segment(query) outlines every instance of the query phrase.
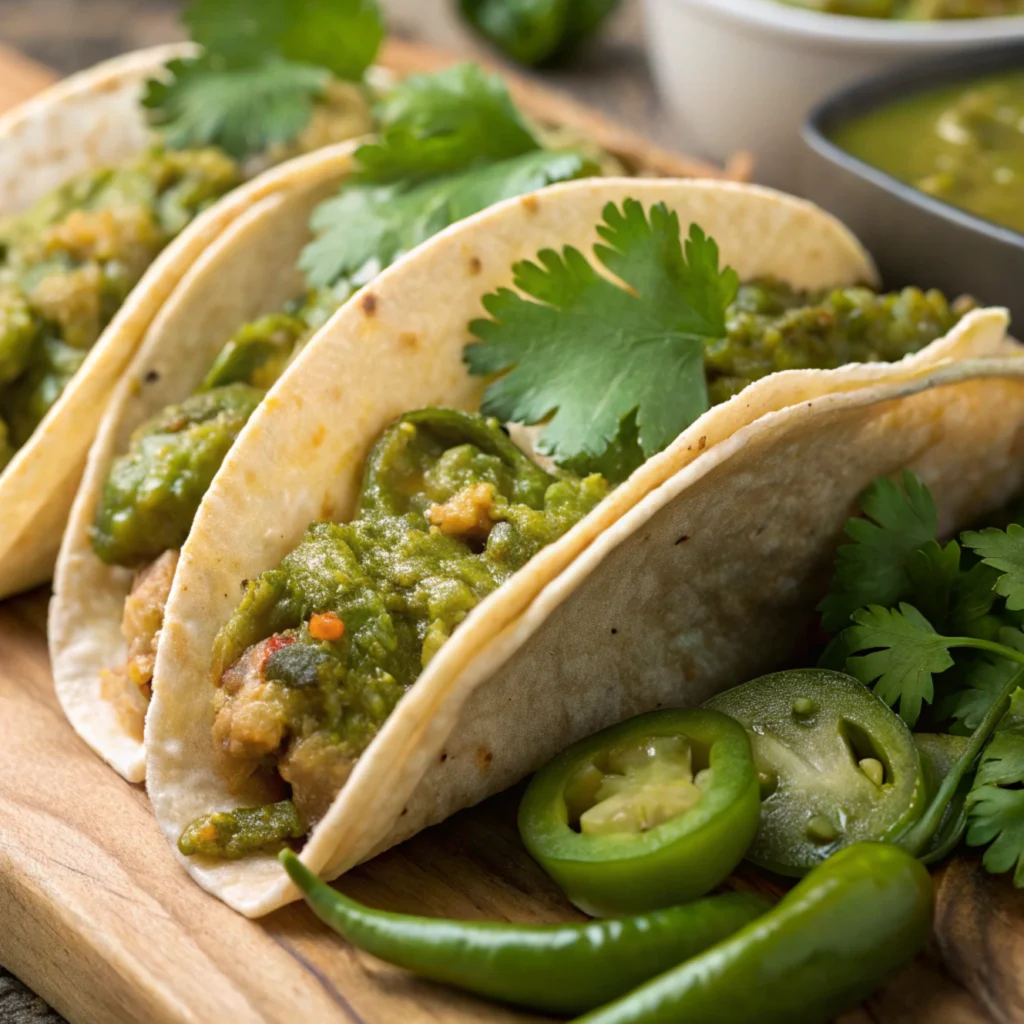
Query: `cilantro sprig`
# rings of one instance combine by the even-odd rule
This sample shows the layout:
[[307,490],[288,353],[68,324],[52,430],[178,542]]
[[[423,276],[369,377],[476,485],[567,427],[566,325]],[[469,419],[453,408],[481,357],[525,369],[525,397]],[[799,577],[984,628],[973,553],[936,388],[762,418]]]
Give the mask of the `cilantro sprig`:
[[605,244],[594,246],[595,261],[622,284],[608,279],[575,247],[540,252],[536,262],[524,261],[513,267],[515,291],[506,288],[484,297],[483,304],[491,319],[476,319],[469,327],[479,341],[466,347],[465,360],[472,374],[497,377],[486,389],[481,409],[507,422],[544,423],[538,449],[578,471],[618,466],[622,475],[666,446],[709,407],[702,357],[705,340],[725,336],[725,310],[736,294],[738,279],[734,270],[720,268],[718,245],[693,224],[684,246],[677,215],[660,202],[647,213],[639,202],[627,198],[620,209],[609,203],[597,232]]
[[502,200],[545,187],[550,184],[595,174],[599,169],[588,157],[571,150],[553,151],[542,149],[516,108],[500,78],[483,73],[476,65],[458,65],[430,75],[413,76],[399,84],[377,107],[378,139],[357,149],[355,178],[315,210],[310,223],[315,237],[301,255],[300,266],[312,287],[332,287],[343,281],[362,282],[406,252],[449,225]]
[[182,16],[194,41],[204,49],[198,57],[169,61],[163,77],[149,80],[141,102],[168,145],[175,148],[215,144],[240,160],[297,137],[310,121],[315,101],[322,95],[331,76],[358,82],[377,54],[385,30],[377,0],[264,0],[256,5],[246,0],[193,0]]
[[346,277],[381,269],[445,227],[502,200],[542,188],[549,184],[595,173],[595,166],[579,153],[537,150],[502,162],[447,175],[412,186],[400,184],[378,186],[356,183],[343,188],[339,194],[318,206],[310,221],[315,237],[302,252],[298,266],[313,287],[327,287]]
[[541,147],[512,101],[501,77],[486,74],[477,64],[459,64],[432,74],[411,76],[397,85],[376,107],[380,139],[362,146],[357,152],[360,180],[377,184],[400,181],[410,183],[520,156]]
[[[966,751],[947,775],[923,817],[898,841],[919,856],[926,851],[952,801],[965,798],[966,812],[959,820],[968,845],[986,847],[982,862],[991,873],[1013,871],[1015,885],[1024,887],[1024,686],[1024,527],[1017,524],[962,534],[959,542],[937,543],[935,505],[921,481],[906,473],[899,489],[889,481],[876,481],[865,494],[862,509],[870,519],[850,520],[846,532],[855,543],[840,549],[833,586],[821,607],[825,626],[842,631],[831,646],[832,656],[844,657],[846,669],[869,685],[913,727],[938,693],[942,695],[931,712],[933,722],[971,736]],[[852,609],[859,600],[868,606]]]

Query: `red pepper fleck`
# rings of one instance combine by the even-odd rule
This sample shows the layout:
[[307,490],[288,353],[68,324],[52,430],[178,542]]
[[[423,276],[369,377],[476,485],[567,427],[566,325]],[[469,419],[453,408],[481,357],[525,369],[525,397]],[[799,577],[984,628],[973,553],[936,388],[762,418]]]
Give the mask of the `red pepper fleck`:
[[279,650],[295,643],[295,638],[291,637],[285,637],[274,635],[267,640],[264,647],[264,652],[260,668],[264,668],[270,656]]
[[314,614],[311,618],[309,624],[309,633],[312,638],[321,641],[337,641],[343,636],[345,627],[343,621],[333,612],[329,612]]

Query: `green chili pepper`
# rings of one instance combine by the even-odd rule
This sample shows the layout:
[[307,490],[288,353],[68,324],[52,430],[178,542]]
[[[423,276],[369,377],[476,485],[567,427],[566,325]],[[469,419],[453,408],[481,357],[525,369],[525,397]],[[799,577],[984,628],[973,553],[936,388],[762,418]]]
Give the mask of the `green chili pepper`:
[[921,816],[929,799],[920,757],[908,727],[883,701],[850,675],[823,669],[798,669],[766,675],[718,695],[706,704],[739,720],[750,733],[763,798],[760,830],[746,857],[754,863],[786,875],[802,875],[840,849],[855,842],[893,840]]
[[575,904],[594,917],[641,912],[688,901],[709,892],[729,874],[743,856],[758,829],[760,800],[750,743],[742,726],[718,711],[695,709],[655,711],[599,732],[564,751],[534,776],[519,808],[519,830],[528,850]]
[[772,911],[722,942],[613,1003],[579,1020],[588,1024],[677,1024],[684,1021],[705,1024],[822,1024],[869,995],[925,945],[931,929],[932,887],[928,872],[912,856],[889,844],[859,843],[839,851],[805,877]]
[[510,475],[511,500],[542,509],[546,490],[557,479],[538,466],[510,439],[495,418],[448,408],[428,408],[405,414],[384,430],[367,459],[360,505],[362,509],[384,508],[395,514],[403,512],[394,498],[409,490],[400,478],[411,472],[415,480],[416,474],[408,459],[396,458],[395,446],[409,441],[418,431],[422,436],[421,443],[429,443],[429,438],[440,447],[451,447],[463,443],[474,445],[503,464]]
[[459,987],[487,997],[536,1010],[565,1014],[579,1013],[613,999],[646,980],[724,939],[768,911],[772,905],[761,897],[736,892],[637,917],[567,925],[527,926],[480,922],[458,922],[383,912],[364,907],[319,880],[291,851],[283,851],[280,860],[319,918],[358,948],[425,977]]

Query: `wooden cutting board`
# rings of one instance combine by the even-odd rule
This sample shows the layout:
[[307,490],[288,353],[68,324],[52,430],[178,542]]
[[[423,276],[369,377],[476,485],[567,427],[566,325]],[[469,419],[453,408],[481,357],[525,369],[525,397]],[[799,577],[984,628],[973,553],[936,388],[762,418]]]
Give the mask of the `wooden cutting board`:
[[[325,929],[301,904],[255,922],[245,920],[195,886],[178,867],[155,824],[143,787],[128,785],[98,760],[67,726],[54,696],[45,643],[45,591],[0,604],[0,961],[73,1022],[172,1024],[187,1022],[365,1024],[522,1022],[534,1019],[420,980],[354,950]],[[347,875],[339,886],[357,898],[383,908],[439,916],[541,923],[581,918],[521,848],[514,822],[518,792],[512,791],[451,819]],[[1001,1020],[1022,1019],[1015,956],[1024,909],[966,863],[951,873],[957,885],[941,889],[940,943],[972,986]],[[921,957],[861,1008],[843,1016],[842,1024],[983,1024],[992,1020],[930,955]],[[666,174],[723,174],[714,168],[658,149],[570,100],[520,78],[512,84],[519,99],[537,115],[581,128],[622,157]],[[0,109],[25,99],[52,80],[51,72],[0,46]],[[451,59],[412,44],[393,43],[384,60],[398,70],[423,70]],[[769,890],[772,883],[751,872],[733,879],[734,886]],[[740,157],[726,172],[743,178],[749,166]]]

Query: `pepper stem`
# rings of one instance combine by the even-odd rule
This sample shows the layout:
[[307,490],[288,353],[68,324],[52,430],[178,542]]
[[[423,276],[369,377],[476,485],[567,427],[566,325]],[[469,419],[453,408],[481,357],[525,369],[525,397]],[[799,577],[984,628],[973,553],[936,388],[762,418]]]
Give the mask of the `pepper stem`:
[[[916,857],[921,857],[941,825],[946,810],[959,784],[971,768],[1007,710],[1013,693],[1024,681],[1024,654],[1014,651],[1014,660],[1022,662],[1022,666],[1009,680],[988,710],[972,736],[966,749],[945,777],[935,796],[922,816],[896,843]],[[986,643],[985,649],[996,649],[996,652],[1008,657],[1009,648],[1003,649],[1002,645]]]

